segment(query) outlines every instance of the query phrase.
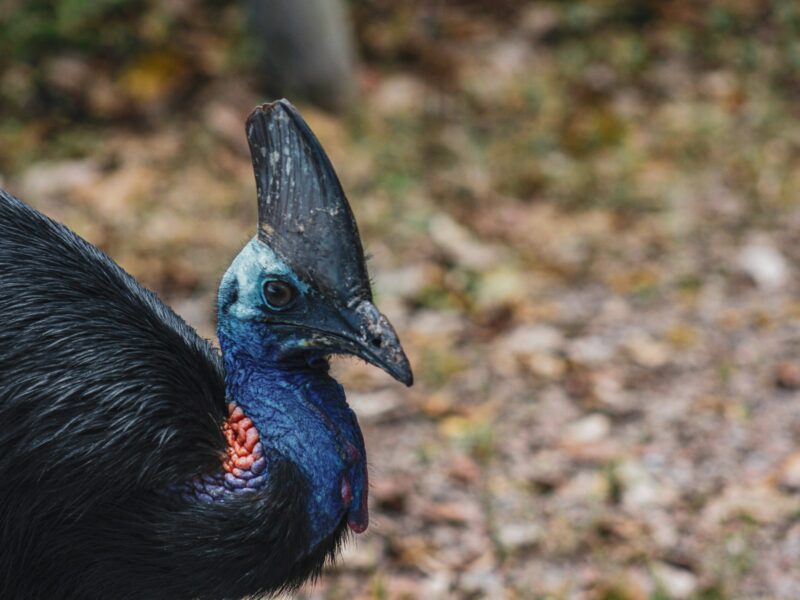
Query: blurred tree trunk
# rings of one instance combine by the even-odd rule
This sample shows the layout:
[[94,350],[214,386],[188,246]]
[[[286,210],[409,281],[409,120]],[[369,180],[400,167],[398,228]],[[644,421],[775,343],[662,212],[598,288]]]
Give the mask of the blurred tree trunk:
[[248,27],[255,38],[259,52],[260,80],[265,90],[276,96],[301,97],[330,110],[342,110],[353,100],[356,93],[355,74],[355,51],[352,27],[345,3],[340,0],[247,0],[249,11]]

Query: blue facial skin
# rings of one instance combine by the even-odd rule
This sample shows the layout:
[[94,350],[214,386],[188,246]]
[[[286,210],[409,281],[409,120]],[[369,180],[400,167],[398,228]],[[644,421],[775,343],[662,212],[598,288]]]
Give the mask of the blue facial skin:
[[[258,429],[267,457],[278,455],[295,463],[308,479],[311,495],[308,501],[309,521],[312,534],[311,548],[333,532],[346,514],[360,515],[366,498],[366,455],[362,436],[354,413],[347,405],[342,387],[328,375],[326,358],[319,350],[302,350],[311,331],[298,327],[274,327],[265,321],[273,311],[263,296],[263,285],[268,280],[281,279],[292,284],[299,295],[293,305],[307,314],[309,327],[313,326],[314,307],[310,305],[309,289],[271,249],[254,237],[236,258],[224,276],[219,289],[218,335],[223,354],[228,400],[237,403]],[[342,498],[342,478],[348,476],[352,492],[352,503],[346,508]]]

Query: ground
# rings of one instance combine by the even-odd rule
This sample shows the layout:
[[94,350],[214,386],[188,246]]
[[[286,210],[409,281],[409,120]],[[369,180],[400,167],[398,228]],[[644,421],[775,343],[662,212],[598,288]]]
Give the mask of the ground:
[[[362,58],[360,102],[343,117],[297,103],[332,157],[353,206],[368,251],[378,304],[395,324],[414,368],[417,384],[408,391],[366,364],[337,359],[336,370],[363,425],[370,460],[372,525],[317,582],[302,589],[297,598],[534,598],[610,600],[800,598],[800,286],[798,282],[800,215],[800,14],[794,2],[499,2],[373,2],[352,3]],[[187,61],[156,33],[149,52],[121,70],[78,51],[44,54],[38,66],[5,62],[0,133],[0,183],[102,248],[212,339],[215,284],[238,249],[255,233],[255,193],[243,129],[245,114],[264,97],[230,39],[237,20],[224,12],[222,32],[205,27],[202,16],[173,16],[204,51]],[[24,106],[47,107],[59,93],[71,101],[33,117]],[[89,77],[87,87],[71,89],[74,78]]]

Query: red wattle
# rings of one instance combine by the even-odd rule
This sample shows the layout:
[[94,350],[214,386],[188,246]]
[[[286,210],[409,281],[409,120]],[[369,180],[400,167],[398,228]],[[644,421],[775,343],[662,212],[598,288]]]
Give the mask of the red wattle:
[[369,523],[368,498],[368,473],[364,464],[364,484],[361,491],[361,496],[358,511],[349,511],[347,521],[350,528],[354,533],[359,534],[367,530]]
[[367,530],[369,522],[368,511],[366,505],[363,505],[357,513],[349,513],[347,521],[348,525],[354,533],[359,534]]
[[352,489],[347,475],[343,475],[340,489],[341,497],[345,511],[349,508],[352,502]]

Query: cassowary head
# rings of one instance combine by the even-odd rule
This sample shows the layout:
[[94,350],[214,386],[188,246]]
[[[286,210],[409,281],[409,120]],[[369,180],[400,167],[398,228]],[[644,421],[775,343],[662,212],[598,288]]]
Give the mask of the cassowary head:
[[[328,535],[345,517],[352,530],[361,532],[367,527],[367,475],[364,443],[354,415],[347,406],[340,386],[327,375],[328,354],[352,354],[379,367],[408,386],[412,383],[411,369],[394,329],[373,303],[363,251],[354,218],[329,159],[311,131],[291,104],[283,100],[257,107],[246,122],[255,173],[259,208],[258,234],[241,251],[224,276],[219,290],[218,329],[225,360],[229,396],[251,398],[243,408],[260,430],[266,446],[296,463],[305,473],[314,492],[309,507],[313,541]],[[242,374],[257,369],[257,377]],[[244,391],[231,390],[231,381]]]
[[406,385],[413,382],[411,369],[393,327],[374,305],[362,247],[354,217],[331,164],[319,142],[295,108],[286,99],[257,107],[249,117],[246,128],[256,177],[259,212],[258,235],[245,247],[228,270],[220,288],[220,323],[240,331],[263,332],[250,340],[253,357],[280,360],[305,359],[332,354],[352,354],[381,368]]

